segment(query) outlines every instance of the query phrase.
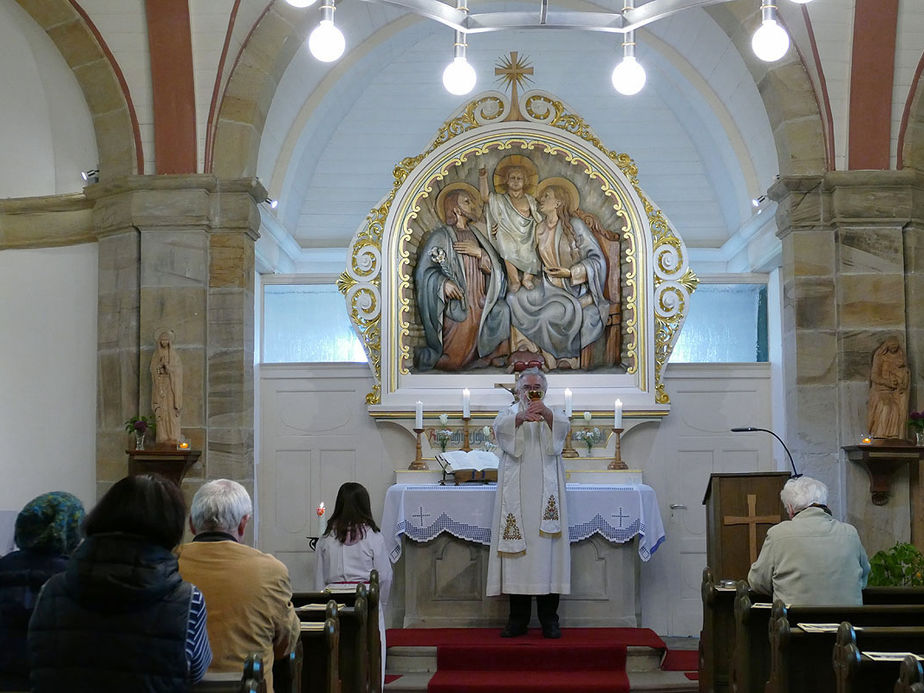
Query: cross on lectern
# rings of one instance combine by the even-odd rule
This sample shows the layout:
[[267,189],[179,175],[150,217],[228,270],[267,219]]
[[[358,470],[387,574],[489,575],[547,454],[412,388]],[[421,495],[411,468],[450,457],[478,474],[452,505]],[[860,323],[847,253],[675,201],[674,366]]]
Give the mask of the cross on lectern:
[[723,516],[723,525],[730,525],[747,524],[749,531],[749,543],[750,563],[756,562],[757,556],[757,524],[775,524],[781,521],[779,514],[775,515],[768,515],[760,516],[756,515],[757,494],[747,494],[748,516]]

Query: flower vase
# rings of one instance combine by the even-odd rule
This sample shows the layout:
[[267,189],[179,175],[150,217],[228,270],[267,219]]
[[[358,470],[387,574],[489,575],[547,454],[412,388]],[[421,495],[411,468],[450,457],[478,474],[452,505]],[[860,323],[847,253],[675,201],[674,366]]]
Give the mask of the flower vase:
[[924,431],[914,431],[915,445],[919,447],[924,447]]
[[145,433],[135,431],[135,450],[144,450]]

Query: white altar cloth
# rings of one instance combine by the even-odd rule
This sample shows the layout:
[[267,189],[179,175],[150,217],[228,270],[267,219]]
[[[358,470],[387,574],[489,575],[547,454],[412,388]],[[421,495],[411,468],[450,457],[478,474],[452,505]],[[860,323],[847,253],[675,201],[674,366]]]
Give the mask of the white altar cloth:
[[[454,486],[395,484],[387,490],[381,528],[392,563],[396,562],[402,554],[401,534],[416,542],[429,542],[444,531],[459,538],[490,546],[496,485],[476,484]],[[574,543],[597,533],[612,543],[625,543],[639,535],[638,552],[641,559],[647,561],[666,537],[654,490],[646,484],[626,485],[566,484],[570,541]]]

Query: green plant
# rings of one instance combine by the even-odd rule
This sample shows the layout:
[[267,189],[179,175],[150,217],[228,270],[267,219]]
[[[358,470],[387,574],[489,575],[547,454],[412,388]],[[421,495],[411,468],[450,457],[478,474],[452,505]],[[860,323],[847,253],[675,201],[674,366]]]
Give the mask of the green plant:
[[871,586],[924,586],[924,555],[912,544],[899,542],[890,549],[876,553],[870,561],[871,567],[868,583]]
[[125,422],[125,430],[130,433],[135,433],[143,435],[149,431],[153,434],[156,430],[156,422],[153,416],[152,417],[142,416],[135,416]]

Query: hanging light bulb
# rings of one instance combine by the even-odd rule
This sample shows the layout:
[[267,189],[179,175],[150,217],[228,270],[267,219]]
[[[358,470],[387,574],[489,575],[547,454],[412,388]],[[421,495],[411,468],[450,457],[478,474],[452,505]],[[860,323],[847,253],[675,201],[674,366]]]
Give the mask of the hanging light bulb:
[[345,47],[345,40],[343,34],[334,24],[333,19],[334,7],[333,0],[324,0],[324,4],[321,6],[322,18],[318,26],[311,33],[308,41],[309,49],[313,56],[322,62],[333,62],[343,55]]
[[790,0],[793,2],[799,4],[807,4],[813,0]]
[[444,87],[449,93],[460,96],[470,93],[476,84],[477,78],[475,71],[466,58],[467,45],[465,36],[461,31],[456,31],[454,47],[454,57],[444,70],[442,77]]
[[646,73],[643,66],[638,62],[635,56],[635,50],[634,31],[628,31],[623,42],[623,58],[612,71],[611,79],[614,89],[623,95],[630,96],[639,93],[646,83]]
[[786,54],[790,46],[790,39],[788,34],[785,30],[776,20],[774,10],[775,6],[771,4],[772,0],[762,0],[761,10],[762,16],[762,23],[752,36],[752,50],[759,59],[768,62],[773,62],[778,60]]
[[286,0],[288,4],[294,7],[299,8],[306,8],[314,4],[316,0]]

